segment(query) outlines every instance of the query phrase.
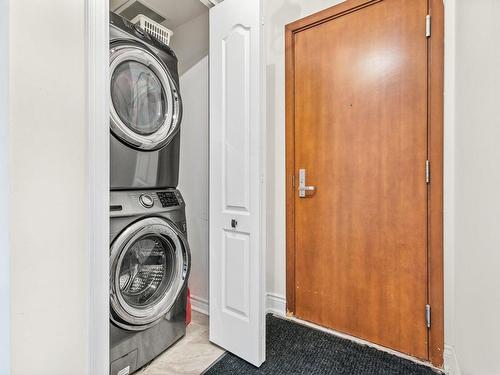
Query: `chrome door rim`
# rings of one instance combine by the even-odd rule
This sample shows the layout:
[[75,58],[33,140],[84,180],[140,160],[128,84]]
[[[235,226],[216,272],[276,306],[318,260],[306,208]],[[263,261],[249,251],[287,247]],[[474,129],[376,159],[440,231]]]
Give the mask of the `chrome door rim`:
[[[182,232],[173,223],[166,219],[157,217],[150,217],[134,223],[125,229],[115,240],[111,246],[110,253],[110,302],[112,310],[111,320],[123,328],[131,330],[141,330],[153,325],[159,319],[168,313],[177,300],[187,282],[190,265],[190,254],[188,244]],[[120,292],[119,278],[120,264],[129,247],[138,239],[149,234],[164,237],[173,242],[175,249],[176,267],[170,287],[163,293],[158,302],[143,309],[131,306],[126,302]]]
[[[134,61],[142,64],[148,67],[157,77],[160,81],[163,88],[170,86],[172,106],[172,112],[170,116],[165,116],[164,121],[158,130],[151,134],[139,134],[128,127],[122,120],[118,114],[113,104],[112,100],[110,100],[110,126],[113,133],[122,140],[133,147],[146,151],[152,151],[163,147],[170,142],[179,130],[182,109],[181,100],[178,88],[170,73],[163,63],[147,49],[142,45],[129,43],[114,43],[110,49],[110,77],[112,76],[115,69],[122,63],[128,61]],[[110,79],[110,96],[111,94],[111,77]]]

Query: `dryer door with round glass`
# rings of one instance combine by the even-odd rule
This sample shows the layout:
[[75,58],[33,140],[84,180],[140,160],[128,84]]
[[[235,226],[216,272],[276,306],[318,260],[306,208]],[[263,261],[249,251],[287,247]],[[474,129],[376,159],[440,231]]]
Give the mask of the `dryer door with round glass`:
[[112,132],[121,140],[132,147],[145,151],[158,149],[166,145],[179,130],[181,110],[181,101],[177,86],[166,66],[146,47],[138,43],[115,42],[110,47],[110,124]]
[[171,222],[163,218],[151,217],[136,222],[125,229],[113,242],[111,246],[110,263],[110,288],[111,318],[117,325],[130,330],[144,329],[152,325],[159,319],[169,312],[184,288],[188,275],[190,258],[188,244],[182,232]]

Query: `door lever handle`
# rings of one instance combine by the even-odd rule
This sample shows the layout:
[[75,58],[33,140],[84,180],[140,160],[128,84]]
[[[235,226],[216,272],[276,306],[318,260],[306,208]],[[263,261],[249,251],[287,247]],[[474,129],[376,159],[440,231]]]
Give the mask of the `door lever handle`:
[[306,170],[304,169],[299,169],[299,185],[298,189],[300,198],[305,198],[308,191],[310,192],[314,192],[316,190],[315,186],[307,186],[306,183]]

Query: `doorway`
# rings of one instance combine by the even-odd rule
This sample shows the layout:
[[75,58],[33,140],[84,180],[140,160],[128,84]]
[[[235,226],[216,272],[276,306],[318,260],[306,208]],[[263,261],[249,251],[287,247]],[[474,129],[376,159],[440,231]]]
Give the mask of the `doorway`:
[[287,234],[287,309],[292,315],[413,356],[440,366],[442,362],[443,338],[442,197],[442,122],[443,40],[442,3],[431,0],[404,1],[398,0],[351,0],[288,25],[286,30]]

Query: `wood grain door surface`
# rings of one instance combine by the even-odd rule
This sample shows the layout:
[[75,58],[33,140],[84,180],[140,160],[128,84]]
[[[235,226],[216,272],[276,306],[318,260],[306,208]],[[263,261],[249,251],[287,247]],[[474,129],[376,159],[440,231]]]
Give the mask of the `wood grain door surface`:
[[[295,316],[424,359],[428,359],[428,333],[425,310],[427,302],[427,199],[426,166],[428,143],[427,73],[428,61],[425,20],[428,9],[427,0],[384,0],[343,14],[293,33],[294,100],[293,104],[295,191],[294,207],[295,255]],[[316,191],[300,199],[297,189],[299,169],[306,169],[306,184],[315,186]]]

